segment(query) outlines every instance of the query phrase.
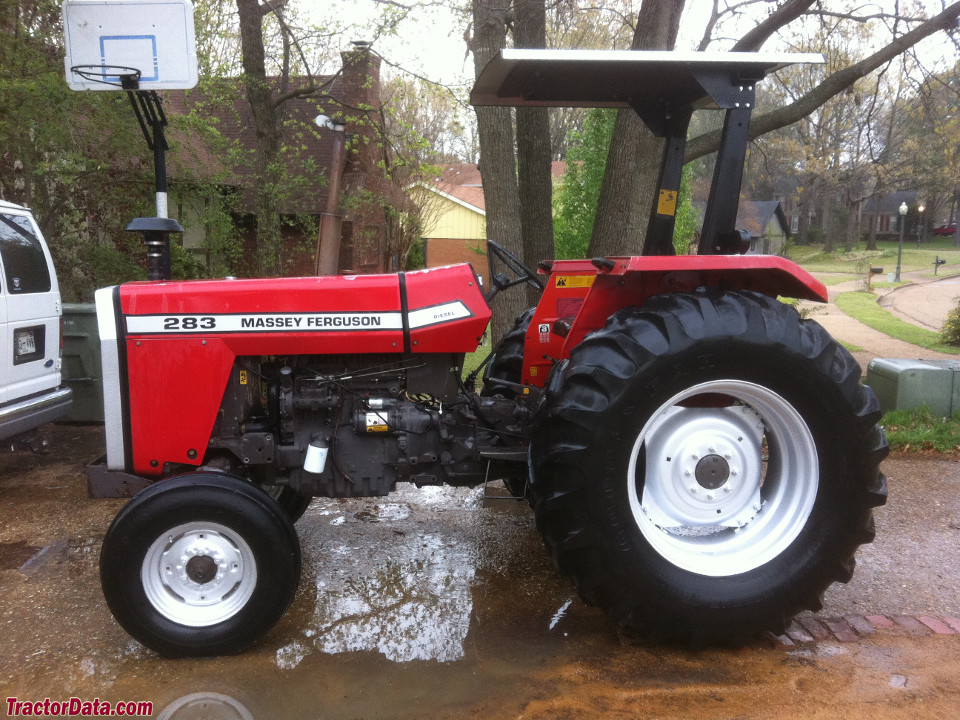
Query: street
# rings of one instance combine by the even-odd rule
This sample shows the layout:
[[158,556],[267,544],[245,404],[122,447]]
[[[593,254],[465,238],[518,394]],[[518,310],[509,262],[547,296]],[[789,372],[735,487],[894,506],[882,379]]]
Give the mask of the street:
[[[692,650],[643,644],[619,636],[602,613],[579,602],[571,584],[552,569],[525,503],[484,499],[483,490],[407,489],[375,501],[317,499],[297,526],[304,551],[304,575],[291,612],[260,643],[238,657],[165,661],[136,643],[113,621],[101,598],[97,565],[100,539],[123,500],[88,500],[82,467],[102,451],[102,429],[97,426],[58,426],[51,429],[52,452],[48,456],[0,455],[0,578],[3,584],[0,613],[5,650],[0,660],[0,683],[6,699],[150,701],[154,717],[181,718],[770,718],[945,718],[960,710],[960,468],[956,461],[915,455],[891,457],[883,466],[890,480],[890,503],[877,511],[877,541],[861,549],[853,582],[830,589],[821,612],[803,617],[790,636],[759,638],[743,648]],[[854,625],[868,616],[875,631],[844,633],[843,615]],[[814,639],[818,627],[837,630]]]

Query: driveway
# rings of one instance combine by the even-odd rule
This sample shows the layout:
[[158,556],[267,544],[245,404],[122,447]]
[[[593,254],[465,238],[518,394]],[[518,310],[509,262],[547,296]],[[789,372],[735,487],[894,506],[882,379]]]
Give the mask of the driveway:
[[[957,355],[941,353],[916,346],[888,336],[863,324],[841,311],[833,302],[839,294],[864,289],[861,280],[828,286],[828,294],[831,302],[827,304],[807,302],[800,303],[811,318],[823,325],[834,337],[858,349],[852,352],[865,372],[868,364],[873,358],[923,358],[958,359]],[[957,307],[957,299],[960,295],[960,276],[935,278],[924,272],[902,273],[902,279],[910,281],[908,285],[877,290],[879,305],[904,321],[935,332],[940,332],[948,312]],[[960,266],[952,266],[939,269],[941,274],[960,273]]]

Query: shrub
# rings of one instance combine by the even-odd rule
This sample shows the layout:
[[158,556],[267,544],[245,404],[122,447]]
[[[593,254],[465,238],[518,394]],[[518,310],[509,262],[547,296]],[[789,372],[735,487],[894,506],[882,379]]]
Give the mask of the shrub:
[[960,304],[948,312],[941,333],[942,342],[949,345],[960,346]]

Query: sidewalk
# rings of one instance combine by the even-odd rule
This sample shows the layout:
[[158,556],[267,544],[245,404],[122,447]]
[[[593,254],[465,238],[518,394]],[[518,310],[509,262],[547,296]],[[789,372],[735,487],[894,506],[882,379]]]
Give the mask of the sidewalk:
[[[960,359],[955,355],[936,352],[891,337],[865,325],[847,315],[833,303],[840,293],[862,290],[862,281],[855,280],[828,287],[829,304],[802,301],[798,307],[807,309],[811,318],[825,327],[832,336],[848,345],[857,347],[853,354],[865,372],[870,361],[877,357],[889,358]],[[879,304],[892,314],[907,322],[939,333],[948,312],[957,305],[956,297],[960,295],[960,277],[928,277],[926,271],[902,273],[901,278],[911,283],[900,287],[878,289]],[[960,265],[941,268],[940,272],[947,274],[960,270]]]

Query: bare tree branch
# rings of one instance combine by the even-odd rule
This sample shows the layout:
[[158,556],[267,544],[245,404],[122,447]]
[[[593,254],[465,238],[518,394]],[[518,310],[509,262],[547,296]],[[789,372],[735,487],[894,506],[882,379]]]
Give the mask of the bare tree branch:
[[[809,115],[829,100],[866,75],[909,49],[919,41],[937,32],[955,27],[960,13],[960,2],[955,2],[937,15],[901,36],[894,39],[887,45],[869,57],[829,76],[821,84],[789,105],[753,118],[749,130],[750,139],[789,125]],[[719,147],[720,131],[716,130],[697,136],[688,142],[685,158],[687,162],[716,151]]]
[[732,51],[757,51],[769,37],[778,30],[802,15],[814,4],[815,0],[788,0],[771,13],[768,17],[747,33],[733,46]]

